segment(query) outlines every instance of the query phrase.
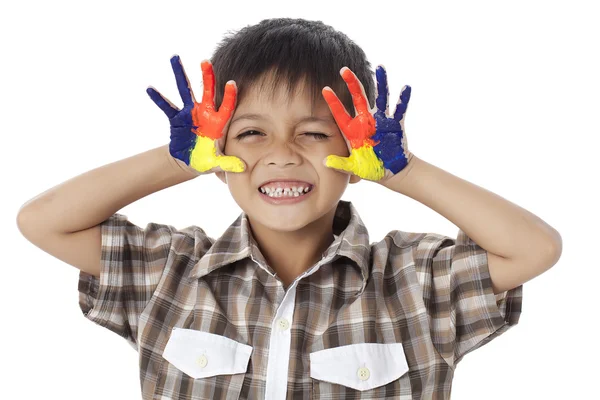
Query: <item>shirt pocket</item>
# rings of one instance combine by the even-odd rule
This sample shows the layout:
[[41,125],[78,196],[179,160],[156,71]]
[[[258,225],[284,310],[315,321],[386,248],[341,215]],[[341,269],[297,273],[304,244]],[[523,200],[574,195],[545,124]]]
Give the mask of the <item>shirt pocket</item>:
[[332,348],[310,353],[310,373],[313,389],[313,397],[321,399],[336,399],[353,398],[358,399],[411,398],[411,387],[408,373],[409,367],[401,343],[390,343],[386,344],[372,343],[360,343]]
[[[228,399],[237,399],[241,391],[253,347],[220,335],[190,329],[178,328],[173,328],[172,332],[163,352],[163,357],[169,364],[163,363],[158,384],[163,388],[158,392],[164,396],[180,396],[189,395],[195,398],[214,398],[215,393],[219,393]],[[178,392],[183,387],[187,388],[185,393]]]

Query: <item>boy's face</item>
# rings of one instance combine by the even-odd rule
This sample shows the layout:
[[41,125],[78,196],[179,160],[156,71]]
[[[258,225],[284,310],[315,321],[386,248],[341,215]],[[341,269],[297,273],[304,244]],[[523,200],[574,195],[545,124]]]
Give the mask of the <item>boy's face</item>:
[[[241,158],[247,165],[247,170],[241,173],[218,172],[217,176],[228,186],[233,198],[254,224],[258,223],[273,230],[290,232],[298,230],[320,219],[335,208],[348,184],[358,182],[361,178],[327,168],[322,161],[329,155],[349,156],[348,147],[325,101],[320,97],[312,110],[310,93],[297,90],[295,95],[288,95],[285,85],[278,85],[271,99],[268,92],[261,92],[260,85],[256,84],[248,89],[241,101],[237,104],[228,129],[224,153]],[[290,204],[270,204],[259,189],[266,182],[274,179],[300,180],[312,184],[312,189],[301,201]],[[322,133],[329,137],[320,138],[306,133]],[[247,131],[255,131],[241,138],[237,137]],[[304,119],[315,116],[318,120]],[[253,114],[250,118],[243,116]]]

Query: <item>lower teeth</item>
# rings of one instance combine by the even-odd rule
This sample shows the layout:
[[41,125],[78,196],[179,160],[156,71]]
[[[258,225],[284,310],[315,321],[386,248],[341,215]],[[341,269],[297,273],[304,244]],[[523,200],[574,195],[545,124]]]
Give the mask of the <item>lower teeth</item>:
[[289,198],[299,197],[304,195],[306,193],[301,193],[303,194],[298,194],[297,196],[293,194],[286,194],[276,195],[278,194],[272,195],[268,195],[269,197],[276,198],[282,197]]
[[[261,191],[261,193],[262,193],[272,198],[282,198],[280,197],[290,198],[299,197],[304,195],[309,192],[301,192],[303,193],[297,192],[293,192],[288,194],[282,193],[269,194]],[[297,193],[298,195],[295,194]]]

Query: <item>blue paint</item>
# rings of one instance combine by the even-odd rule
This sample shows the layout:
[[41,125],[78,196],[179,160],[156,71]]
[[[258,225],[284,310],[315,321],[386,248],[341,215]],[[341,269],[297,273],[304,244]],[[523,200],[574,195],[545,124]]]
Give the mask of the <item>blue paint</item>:
[[411,87],[407,85],[402,92],[393,117],[388,117],[388,90],[387,75],[383,66],[378,66],[376,70],[377,89],[378,93],[376,100],[377,111],[373,114],[376,124],[376,132],[371,138],[376,142],[380,142],[372,148],[378,157],[382,160],[384,167],[395,174],[402,170],[408,163],[402,141],[404,134],[402,127],[400,123],[406,112],[411,92]]
[[147,88],[147,93],[157,106],[166,114],[169,119],[171,133],[169,146],[170,154],[174,157],[190,165],[190,154],[196,143],[197,136],[192,130],[198,128],[193,125],[192,115],[192,111],[194,104],[192,93],[179,56],[175,55],[170,59],[176,80],[179,93],[185,106],[180,110],[175,107],[157,91],[151,87]]

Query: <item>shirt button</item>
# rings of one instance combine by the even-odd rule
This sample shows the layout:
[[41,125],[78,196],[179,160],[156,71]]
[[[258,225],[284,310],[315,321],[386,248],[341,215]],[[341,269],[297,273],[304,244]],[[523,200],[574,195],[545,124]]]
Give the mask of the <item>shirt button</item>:
[[199,357],[198,356],[197,363],[201,368],[204,368],[206,366],[208,361],[206,356],[205,355],[203,355]]
[[363,381],[367,380],[370,376],[370,372],[368,368],[362,367],[363,368],[359,368],[357,374],[359,379]]
[[284,331],[288,329],[289,327],[289,322],[284,318],[283,318],[278,321],[278,325],[280,329],[280,330]]

